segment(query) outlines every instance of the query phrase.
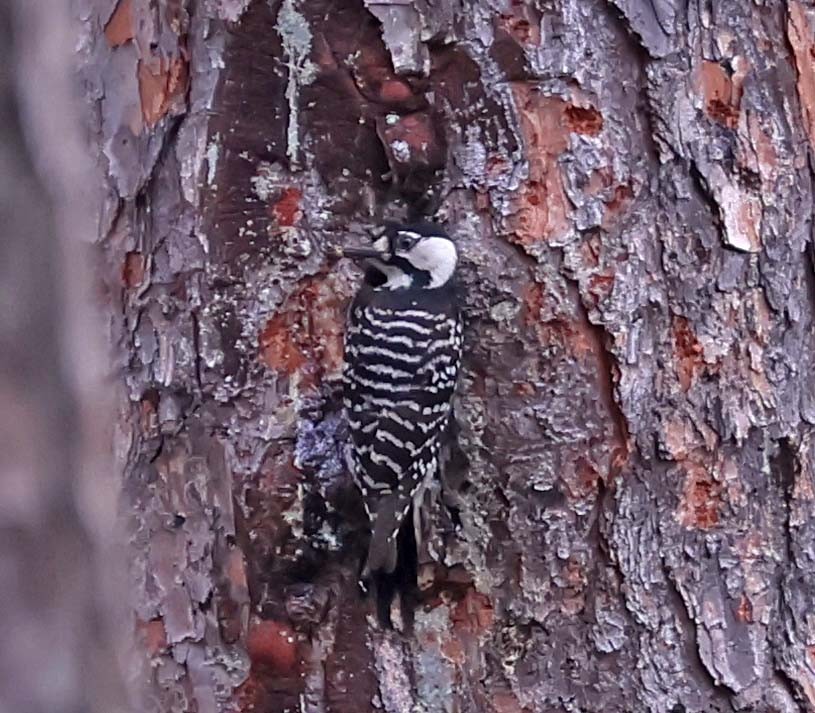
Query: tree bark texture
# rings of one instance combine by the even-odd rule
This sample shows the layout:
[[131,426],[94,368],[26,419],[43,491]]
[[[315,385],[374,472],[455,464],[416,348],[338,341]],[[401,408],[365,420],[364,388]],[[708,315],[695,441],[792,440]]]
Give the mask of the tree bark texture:
[[[150,711],[442,712],[815,711],[815,538],[812,204],[815,127],[815,6],[810,0],[449,0],[82,0],[81,63],[106,184],[100,234],[120,392],[119,453],[132,548],[132,587]],[[343,462],[344,431],[337,396],[345,308],[358,278],[352,267],[329,260],[326,249],[362,236],[384,216],[400,214],[406,201],[437,212],[461,245],[468,320],[466,362],[457,403],[461,452],[435,505],[422,574],[424,598],[412,637],[379,631],[355,586],[366,526]]]

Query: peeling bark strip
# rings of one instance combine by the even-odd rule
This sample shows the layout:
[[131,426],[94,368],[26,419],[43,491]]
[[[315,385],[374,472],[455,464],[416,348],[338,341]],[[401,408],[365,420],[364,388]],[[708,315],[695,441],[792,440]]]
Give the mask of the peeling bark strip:
[[[815,710],[815,513],[815,278],[811,261],[814,7],[807,1],[558,0],[554,2],[249,0],[84,0],[83,83],[94,104],[91,123],[108,176],[100,239],[120,378],[119,442],[133,547],[132,584],[150,710],[362,712],[695,712]],[[436,208],[461,245],[469,318],[467,361],[457,411],[467,469],[448,468],[444,501],[436,504],[421,568],[424,598],[412,640],[376,630],[356,586],[365,520],[345,469],[343,426],[336,397],[345,306],[357,278],[349,266],[328,261],[325,248],[362,237],[380,218],[405,213],[398,199]]]

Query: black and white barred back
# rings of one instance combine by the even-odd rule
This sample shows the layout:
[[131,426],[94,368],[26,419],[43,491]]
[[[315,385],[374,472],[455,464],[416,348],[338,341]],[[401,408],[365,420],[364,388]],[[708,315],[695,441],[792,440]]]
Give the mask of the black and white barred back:
[[[443,437],[447,429],[461,357],[463,325],[452,280],[456,258],[455,247],[439,227],[426,224],[422,226],[393,226],[389,234],[375,243],[380,254],[369,262],[366,279],[351,306],[345,344],[344,404],[351,437],[351,467],[371,523],[372,535],[362,579],[373,579],[380,602],[380,619],[389,624],[389,609],[394,587],[384,581],[398,569],[400,557],[415,558],[415,553],[400,553],[400,529],[414,528],[416,537],[421,536],[420,508],[424,490],[438,472]],[[413,507],[413,518],[407,517]]]

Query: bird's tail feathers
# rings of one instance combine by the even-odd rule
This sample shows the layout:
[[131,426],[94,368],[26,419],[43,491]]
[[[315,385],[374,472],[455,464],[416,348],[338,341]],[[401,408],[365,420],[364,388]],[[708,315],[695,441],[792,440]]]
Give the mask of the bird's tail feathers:
[[378,507],[363,574],[363,578],[372,572],[381,571],[388,573],[392,573],[396,567],[398,555],[397,546],[398,537],[396,532],[399,524],[396,518],[397,514],[396,510],[387,502],[384,507]]
[[403,518],[396,537],[387,538],[394,530],[395,523],[393,519],[377,517],[362,577],[367,589],[372,589],[376,600],[377,614],[380,625],[384,628],[393,628],[391,618],[391,605],[398,594],[403,625],[407,630],[412,627],[414,609],[418,600],[418,555],[412,513],[409,509],[407,516]]

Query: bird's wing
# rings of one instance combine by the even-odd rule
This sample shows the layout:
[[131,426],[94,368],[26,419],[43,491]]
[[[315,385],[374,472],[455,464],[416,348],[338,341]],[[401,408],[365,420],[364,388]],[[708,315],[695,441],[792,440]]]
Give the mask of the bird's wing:
[[392,495],[398,499],[397,510],[406,510],[415,491],[421,484],[437,454],[439,437],[445,428],[456,378],[460,343],[460,323],[447,315],[417,316],[417,310],[405,312],[404,319],[399,319],[399,312],[390,312],[386,321],[384,311],[368,306],[355,305],[351,311],[346,339],[345,403],[352,440],[356,477],[372,519],[378,508],[379,501]]

